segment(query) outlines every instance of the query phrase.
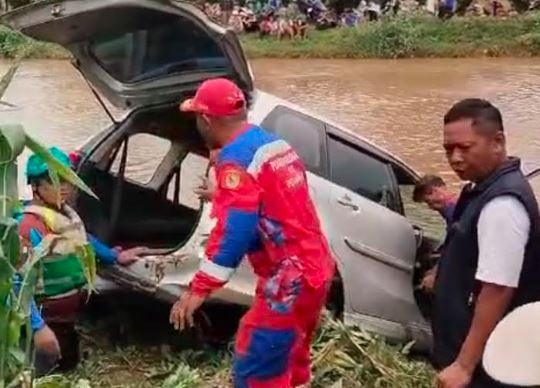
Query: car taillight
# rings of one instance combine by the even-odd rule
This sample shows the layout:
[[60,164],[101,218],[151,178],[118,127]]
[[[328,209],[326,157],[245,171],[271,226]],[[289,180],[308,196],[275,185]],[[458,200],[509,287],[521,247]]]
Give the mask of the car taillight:
[[74,171],[75,170],[78,168],[83,156],[82,153],[81,153],[77,151],[73,151],[69,153],[69,156],[71,167]]

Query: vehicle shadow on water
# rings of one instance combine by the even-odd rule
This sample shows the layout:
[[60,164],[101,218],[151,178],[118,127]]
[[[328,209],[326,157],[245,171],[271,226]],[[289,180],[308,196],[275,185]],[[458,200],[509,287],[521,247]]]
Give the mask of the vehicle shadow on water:
[[148,296],[132,292],[120,291],[103,295],[92,295],[78,326],[81,337],[81,361],[76,371],[70,373],[70,379],[84,378],[89,380],[92,386],[150,387],[160,386],[168,378],[175,378],[175,387],[180,382],[203,381],[208,383],[202,386],[215,387],[226,387],[229,383],[228,369],[230,365],[232,344],[239,320],[244,311],[241,307],[219,304],[209,306],[203,309],[196,318],[196,327],[181,333],[175,330],[169,323],[170,304],[162,303]]

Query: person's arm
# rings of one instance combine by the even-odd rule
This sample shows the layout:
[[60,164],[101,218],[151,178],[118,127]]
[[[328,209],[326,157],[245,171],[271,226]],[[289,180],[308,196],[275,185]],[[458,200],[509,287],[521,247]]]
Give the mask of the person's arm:
[[481,287],[476,304],[474,316],[469,333],[457,361],[474,370],[481,358],[485,344],[491,332],[507,310],[518,285],[524,258],[526,244],[529,236],[530,222],[528,215],[524,207],[517,198],[509,196],[497,197],[488,203],[481,212],[478,223],[478,233],[479,255],[476,279],[481,282]]
[[141,254],[148,252],[148,247],[136,247],[128,249],[112,248],[102,242],[94,236],[90,234],[87,234],[88,240],[95,252],[96,256],[100,263],[107,265],[120,264],[118,265],[127,266],[139,260]]
[[479,293],[474,313],[474,317],[469,332],[456,361],[472,375],[475,369],[481,360],[485,345],[490,335],[507,310],[515,292],[515,288],[486,283],[482,283],[481,289]]
[[32,299],[30,306],[30,320],[32,331],[35,332],[42,329],[45,325],[45,322],[42,317],[37,308],[35,301]]
[[427,292],[433,292],[438,269],[438,263],[436,263],[434,267],[427,271],[426,272],[424,276],[420,285],[421,289],[422,289]]
[[439,374],[439,380],[443,387],[449,386],[465,386],[470,380],[481,359],[487,340],[497,324],[507,311],[519,282],[530,228],[530,220],[524,206],[514,196],[501,196],[491,201],[482,209],[478,222],[477,232],[479,253],[476,280],[480,282],[481,286],[476,302],[471,326],[457,358],[453,364]]
[[216,172],[217,176],[217,187],[213,204],[215,213],[217,217],[217,222],[210,234],[205,254],[200,266],[190,285],[190,291],[203,297],[223,286],[230,278],[240,263],[244,255],[256,247],[256,241],[258,237],[258,232],[260,189],[253,177],[244,170],[233,165],[219,167]]
[[89,242],[95,252],[96,256],[100,263],[109,265],[117,263],[118,257],[118,252],[110,248],[94,236],[89,233],[88,232],[87,237]]

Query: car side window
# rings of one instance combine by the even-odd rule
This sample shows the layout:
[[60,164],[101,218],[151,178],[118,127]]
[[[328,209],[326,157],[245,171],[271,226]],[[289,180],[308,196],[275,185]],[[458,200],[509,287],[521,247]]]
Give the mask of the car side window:
[[263,128],[274,133],[289,143],[302,159],[308,171],[319,175],[323,175],[325,162],[324,153],[324,139],[325,133],[324,128],[324,124],[320,121],[303,114],[281,106],[273,110],[262,123]]
[[430,209],[424,203],[417,203],[413,201],[413,197],[414,185],[410,184],[405,185],[400,185],[401,196],[403,200],[404,212],[405,214],[412,224],[419,226],[424,231],[426,235],[442,240],[444,238],[446,231],[444,220],[440,217],[438,213]]
[[[127,151],[124,178],[136,183],[144,185],[149,184],[155,173],[171,147],[171,141],[152,134],[144,133],[139,133],[130,136],[127,145]],[[122,162],[123,154],[123,148],[127,143],[122,142],[113,162],[110,169],[112,175],[118,176]]]
[[388,199],[392,185],[392,178],[386,164],[348,143],[336,137],[328,136],[328,146],[330,173],[330,177],[331,181],[375,202],[386,205],[390,202]]
[[[194,191],[200,186],[202,182],[201,177],[205,176],[208,165],[208,159],[190,151],[181,162],[179,168],[179,177],[174,176],[169,183],[167,187],[167,199],[193,209],[199,209],[200,205],[200,200]],[[179,182],[175,181],[179,178]]]

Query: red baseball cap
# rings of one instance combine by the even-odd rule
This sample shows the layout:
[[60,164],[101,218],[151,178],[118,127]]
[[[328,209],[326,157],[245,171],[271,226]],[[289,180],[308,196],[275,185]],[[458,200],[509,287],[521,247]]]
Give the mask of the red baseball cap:
[[243,93],[237,85],[228,79],[222,78],[215,78],[203,82],[198,89],[193,99],[184,100],[180,105],[180,111],[185,112],[192,112],[204,114],[211,116],[230,116],[241,112],[246,107],[246,101]]

